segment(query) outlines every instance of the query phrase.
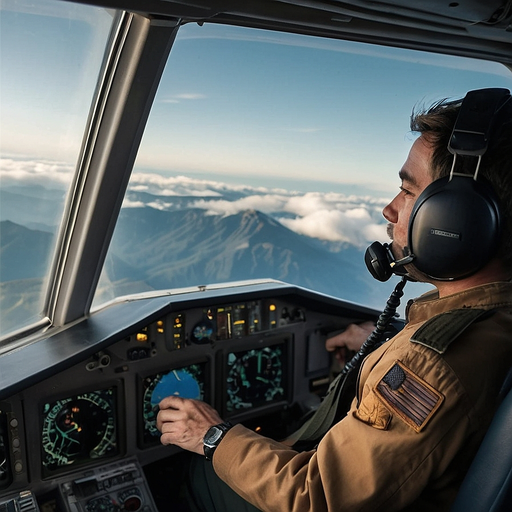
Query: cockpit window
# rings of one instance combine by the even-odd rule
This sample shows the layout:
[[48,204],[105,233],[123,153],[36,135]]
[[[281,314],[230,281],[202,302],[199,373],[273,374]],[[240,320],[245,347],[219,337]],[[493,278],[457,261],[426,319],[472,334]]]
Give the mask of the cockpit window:
[[112,14],[103,9],[60,1],[2,0],[0,8],[0,131],[0,336],[40,321],[46,315],[43,310],[47,281],[51,268],[58,230],[62,220],[66,198],[72,179],[113,18]]
[[[387,241],[386,224],[380,211],[399,189],[398,172],[414,139],[407,124],[413,107],[447,97],[460,98],[470,89],[485,87],[512,87],[511,72],[501,65],[460,58],[332,40],[234,27],[190,24],[180,28],[151,113],[94,302],[96,306],[124,294],[263,278],[277,279],[381,309],[394,283],[375,283],[364,266],[363,251],[374,240]],[[419,289],[409,285],[407,293],[416,296]]]

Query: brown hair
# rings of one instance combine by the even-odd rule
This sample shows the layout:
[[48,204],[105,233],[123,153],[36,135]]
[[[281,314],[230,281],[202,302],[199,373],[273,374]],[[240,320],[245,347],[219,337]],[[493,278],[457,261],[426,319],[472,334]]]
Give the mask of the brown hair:
[[[508,268],[512,270],[512,106],[509,98],[506,112],[502,113],[500,121],[497,123],[487,151],[482,157],[479,174],[490,182],[498,198],[502,222],[502,233],[497,255]],[[448,144],[459,110],[462,100],[454,101],[441,100],[428,108],[415,109],[412,113],[410,127],[413,132],[420,132],[433,147],[433,155],[430,165],[431,175],[434,180],[449,175],[453,164],[453,156],[448,149]],[[455,171],[459,173],[474,174],[477,163],[477,157],[467,156],[457,156]]]

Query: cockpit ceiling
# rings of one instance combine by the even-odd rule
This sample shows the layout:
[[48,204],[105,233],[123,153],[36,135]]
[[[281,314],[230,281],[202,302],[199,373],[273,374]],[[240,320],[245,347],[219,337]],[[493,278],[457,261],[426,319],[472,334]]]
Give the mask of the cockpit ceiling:
[[387,0],[376,2],[357,0],[347,2],[335,0],[247,0],[242,2],[238,0],[78,0],[82,2],[137,12],[152,16],[177,18],[185,22],[204,22],[223,23],[373,43],[492,60],[512,66],[512,0],[463,0],[456,2],[448,0]]

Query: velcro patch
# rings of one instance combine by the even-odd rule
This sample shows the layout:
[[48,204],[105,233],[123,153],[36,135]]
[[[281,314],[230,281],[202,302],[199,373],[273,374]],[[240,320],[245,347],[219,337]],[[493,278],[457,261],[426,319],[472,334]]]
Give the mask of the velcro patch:
[[418,433],[422,430],[440,406],[444,399],[443,395],[415,374],[399,361],[396,362],[377,385],[375,389],[376,394],[380,397],[388,408]]

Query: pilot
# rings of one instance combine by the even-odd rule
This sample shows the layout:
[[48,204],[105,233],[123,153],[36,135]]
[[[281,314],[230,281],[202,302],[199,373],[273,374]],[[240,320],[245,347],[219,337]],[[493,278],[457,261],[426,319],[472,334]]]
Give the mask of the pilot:
[[[507,89],[488,89],[469,92],[464,99],[454,102],[443,101],[412,115],[411,130],[419,134],[399,174],[401,185],[397,196],[383,209],[392,243],[371,260],[378,278],[395,273],[436,286],[407,306],[407,323],[404,329],[369,355],[361,368],[356,395],[345,418],[332,426],[314,449],[300,452],[281,442],[265,438],[239,424],[231,427],[209,404],[170,396],[161,402],[158,423],[162,444],[173,444],[195,453],[190,483],[191,510],[303,512],[339,511],[448,510],[496,410],[500,388],[512,363],[512,157],[512,100]],[[343,336],[328,347],[348,344]]]

